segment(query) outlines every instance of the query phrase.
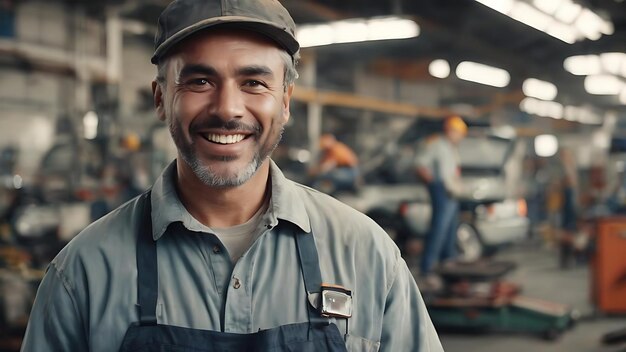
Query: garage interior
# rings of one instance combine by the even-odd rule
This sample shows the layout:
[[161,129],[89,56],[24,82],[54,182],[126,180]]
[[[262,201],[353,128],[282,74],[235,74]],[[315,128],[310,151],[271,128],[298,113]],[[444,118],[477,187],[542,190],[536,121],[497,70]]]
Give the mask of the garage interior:
[[[389,0],[280,0],[295,19],[302,48],[289,124],[273,157],[288,178],[330,194],[372,218],[397,242],[414,273],[446,352],[460,351],[626,351],[626,24],[625,0],[449,0],[427,1]],[[166,165],[177,156],[166,125],[155,117],[151,87],[156,71],[150,61],[157,18],[169,0],[0,0],[0,351],[18,351],[39,282],[49,262],[83,227],[150,187]],[[455,292],[454,298],[440,296],[441,287],[430,289],[416,269],[424,247],[405,249],[407,237],[423,239],[429,231],[431,211],[425,184],[416,176],[414,161],[423,143],[442,130],[445,117],[460,115],[470,128],[459,149],[463,186],[457,243],[460,259],[457,268],[442,268],[439,284]],[[311,173],[322,156],[319,139],[330,133],[358,155],[360,176],[354,187],[342,188],[327,182],[316,183]],[[565,229],[566,188],[573,191],[574,227]],[[574,175],[574,186],[565,180]]]

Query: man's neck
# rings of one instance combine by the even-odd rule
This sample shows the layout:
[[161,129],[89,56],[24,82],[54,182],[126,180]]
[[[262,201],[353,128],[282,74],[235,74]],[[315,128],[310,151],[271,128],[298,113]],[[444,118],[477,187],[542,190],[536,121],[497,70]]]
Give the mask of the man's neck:
[[258,211],[269,198],[265,194],[270,191],[269,174],[269,159],[265,160],[257,172],[243,185],[236,187],[209,187],[197,178],[193,171],[189,169],[184,161],[178,159],[176,185],[179,197],[187,210],[196,220],[209,227],[216,228],[226,228],[245,223]]

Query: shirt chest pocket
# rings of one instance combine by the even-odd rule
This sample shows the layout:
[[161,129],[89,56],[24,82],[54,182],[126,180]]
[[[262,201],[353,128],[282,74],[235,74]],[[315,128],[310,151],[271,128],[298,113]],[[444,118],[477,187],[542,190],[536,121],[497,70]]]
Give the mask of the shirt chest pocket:
[[[375,352],[379,351],[380,347],[380,342],[367,339],[353,334],[349,332],[346,338],[346,346],[348,351],[353,352]],[[346,319],[332,319],[332,322],[337,325],[339,330],[342,335],[346,333]]]
[[380,346],[380,342],[376,342],[357,336],[349,334],[346,339],[346,346],[348,351],[353,352],[375,352],[379,351]]

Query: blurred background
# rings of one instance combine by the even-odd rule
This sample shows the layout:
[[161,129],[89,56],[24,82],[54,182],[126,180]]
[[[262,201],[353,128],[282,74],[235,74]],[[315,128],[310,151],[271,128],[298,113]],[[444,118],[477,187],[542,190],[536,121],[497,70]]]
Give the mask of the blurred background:
[[[462,187],[456,245],[463,265],[438,271],[440,282],[432,291],[425,283],[422,291],[446,351],[624,351],[626,330],[626,11],[624,0],[281,0],[299,26],[297,36],[303,47],[289,125],[273,157],[289,178],[323,190],[374,218],[397,242],[420,283],[417,265],[424,249],[419,244],[428,233],[432,211],[426,187],[416,175],[414,162],[425,142],[443,130],[443,118],[458,114],[470,128],[459,148]],[[0,0],[0,351],[18,351],[34,294],[47,264],[83,227],[146,189],[177,154],[167,129],[154,115],[150,83],[157,73],[150,61],[156,19],[168,0]],[[321,177],[328,154],[319,137],[330,134],[355,154],[351,164],[358,173]]]

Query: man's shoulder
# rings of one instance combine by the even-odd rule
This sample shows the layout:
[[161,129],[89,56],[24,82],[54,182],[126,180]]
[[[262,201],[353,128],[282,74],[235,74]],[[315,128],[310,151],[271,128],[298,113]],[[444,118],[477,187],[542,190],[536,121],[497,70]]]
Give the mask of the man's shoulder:
[[394,243],[381,227],[369,217],[331,196],[306,186],[294,182],[295,188],[303,201],[311,223],[312,230],[317,236],[325,238],[332,242],[349,246],[353,248],[371,247],[387,256],[394,257],[400,253]]

